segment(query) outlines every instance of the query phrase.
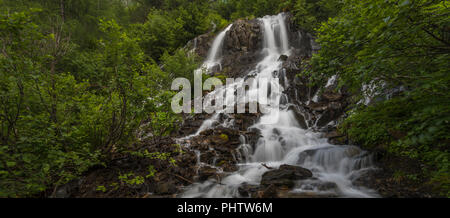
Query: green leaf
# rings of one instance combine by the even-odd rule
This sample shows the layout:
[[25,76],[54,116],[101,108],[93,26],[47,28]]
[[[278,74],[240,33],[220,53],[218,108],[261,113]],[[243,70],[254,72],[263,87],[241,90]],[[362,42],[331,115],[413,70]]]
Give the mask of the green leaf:
[[16,166],[16,162],[11,161],[8,161],[7,163],[6,161],[7,167],[12,167]]

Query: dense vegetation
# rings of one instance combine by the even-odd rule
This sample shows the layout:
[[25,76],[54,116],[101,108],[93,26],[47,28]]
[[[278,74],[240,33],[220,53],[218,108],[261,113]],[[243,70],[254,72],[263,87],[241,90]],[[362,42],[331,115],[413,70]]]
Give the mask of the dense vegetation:
[[[366,95],[382,94],[387,100],[376,100],[370,106],[358,105],[341,127],[354,142],[368,148],[382,147],[391,154],[408,157],[419,161],[424,164],[422,168],[424,174],[443,195],[449,195],[450,176],[449,171],[450,94],[449,90],[450,78],[450,29],[449,4],[445,1],[416,0],[390,1],[381,0],[365,1],[349,0],[343,2],[342,10],[339,15],[325,22],[317,29],[319,42],[323,49],[312,60],[313,71],[322,73],[316,76],[329,76],[338,74],[341,86],[349,88],[351,92]],[[412,179],[420,175],[407,175]]]
[[[169,110],[172,93],[168,89],[173,78],[181,76],[190,78],[199,61],[197,57],[188,54],[182,47],[197,35],[220,30],[235,19],[257,17],[289,10],[298,25],[317,35],[322,49],[311,61],[310,77],[318,80],[337,74],[341,84],[355,94],[368,84],[386,90],[402,87],[404,91],[387,100],[367,106],[358,105],[340,128],[354,141],[366,147],[383,145],[390,153],[409,157],[425,163],[424,171],[444,194],[448,194],[449,174],[448,170],[449,118],[449,57],[450,43],[449,10],[446,1],[420,0],[389,1],[329,0],[89,0],[0,0],[0,197],[17,197],[32,196],[78,177],[92,166],[107,163],[118,153],[133,151],[140,125],[145,120],[149,120],[154,137],[169,135],[178,125],[180,118]],[[165,155],[152,154],[158,157]]]

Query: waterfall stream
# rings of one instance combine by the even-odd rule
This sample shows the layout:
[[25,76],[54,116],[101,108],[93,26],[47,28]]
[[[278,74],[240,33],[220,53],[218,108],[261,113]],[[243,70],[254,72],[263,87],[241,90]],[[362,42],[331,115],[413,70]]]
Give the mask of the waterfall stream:
[[[273,87],[270,98],[281,102],[280,107],[274,108],[260,117],[257,123],[250,127],[259,130],[261,136],[254,147],[250,146],[246,143],[245,137],[241,137],[241,155],[245,157],[242,162],[238,165],[239,169],[222,179],[220,183],[210,180],[200,183],[195,183],[187,188],[181,197],[241,197],[237,189],[243,184],[258,185],[264,172],[269,170],[261,164],[277,169],[282,164],[301,166],[310,170],[314,174],[312,179],[298,181],[290,193],[300,195],[313,193],[318,196],[351,197],[374,197],[378,195],[373,191],[362,187],[353,186],[352,181],[360,176],[363,172],[374,168],[371,155],[355,146],[340,146],[329,144],[326,138],[321,137],[321,133],[316,133],[309,129],[302,129],[297,121],[293,111],[286,107],[288,97],[283,93],[286,83],[276,88],[275,79],[282,74],[282,63],[279,59],[280,55],[290,55],[291,51],[284,13],[274,16],[266,16],[259,19],[263,34],[264,43],[262,51],[263,57],[253,70],[249,73],[256,75],[256,79],[264,78],[268,79],[268,83]],[[221,50],[225,34],[231,27],[231,25],[216,37],[204,65],[208,66],[220,64]],[[204,121],[203,125],[195,135],[219,122],[218,112],[209,119]],[[261,87],[254,83],[248,90],[249,96]],[[227,104],[236,103],[232,98]],[[235,86],[243,85],[237,82]],[[230,124],[218,124],[224,126]],[[217,90],[222,92],[226,90]]]
[[232,26],[232,24],[231,24],[224,30],[218,34],[214,40],[212,45],[208,53],[207,59],[206,60],[203,65],[206,69],[209,69],[217,65],[220,65],[221,58],[223,45],[226,32],[228,32]]

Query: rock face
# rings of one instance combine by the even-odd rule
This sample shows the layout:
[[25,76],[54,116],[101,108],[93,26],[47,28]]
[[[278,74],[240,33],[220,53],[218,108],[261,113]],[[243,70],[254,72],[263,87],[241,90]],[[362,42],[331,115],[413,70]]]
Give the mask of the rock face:
[[262,47],[261,30],[258,20],[238,20],[233,23],[232,28],[228,31],[224,41],[224,55],[222,65],[223,73],[229,77],[235,78],[243,75],[253,68],[260,57],[260,51]]
[[211,47],[212,41],[214,37],[211,33],[205,33],[188,42],[187,47],[192,49],[195,52],[201,57],[206,57],[208,54],[209,48]]
[[232,54],[238,52],[254,52],[258,51],[261,47],[261,30],[258,20],[238,20],[234,22],[232,27],[228,33],[227,31],[227,36],[225,40],[225,44],[224,49],[228,54]]
[[[260,20],[256,19],[251,20],[245,19],[239,19],[233,23],[232,27],[226,34],[224,39],[222,63],[220,68],[214,68],[213,73],[218,74],[220,73],[232,78],[243,77],[250,70],[254,68],[256,64],[262,57],[261,51],[264,43],[262,30],[260,24]],[[300,70],[297,67],[300,60],[309,58],[311,54],[319,50],[319,46],[314,41],[314,37],[310,34],[303,30],[298,28],[291,20],[292,16],[287,13],[286,20],[289,35],[288,37],[292,47],[294,48],[292,57],[284,56],[281,60],[286,61],[286,67],[296,70]],[[212,40],[214,38],[212,33],[208,33],[199,36],[189,42],[187,47],[192,50],[201,57],[206,57],[211,46]]]

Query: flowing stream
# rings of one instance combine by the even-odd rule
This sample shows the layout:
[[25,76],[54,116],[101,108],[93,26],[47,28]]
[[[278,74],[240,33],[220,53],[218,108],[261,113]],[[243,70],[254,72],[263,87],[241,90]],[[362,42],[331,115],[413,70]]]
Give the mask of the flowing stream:
[[216,36],[210,49],[206,60],[203,65],[207,70],[217,65],[220,65],[221,58],[223,45],[225,36],[226,34],[232,26],[232,24]]
[[[321,133],[316,133],[309,129],[302,129],[297,121],[293,112],[287,106],[287,97],[283,92],[289,82],[276,87],[276,80],[282,74],[282,63],[279,59],[280,55],[290,55],[293,50],[290,46],[284,13],[273,16],[266,16],[259,19],[263,31],[264,47],[262,51],[263,58],[250,73],[254,74],[256,79],[266,78],[272,87],[270,99],[281,101],[280,106],[272,108],[260,118],[256,124],[250,127],[258,129],[261,135],[255,146],[251,146],[246,143],[245,137],[241,137],[240,149],[244,160],[238,165],[239,169],[222,179],[219,184],[211,180],[189,186],[181,197],[241,197],[238,188],[243,184],[256,185],[260,183],[262,175],[269,170],[261,164],[263,163],[270,167],[277,168],[283,164],[300,166],[313,171],[313,179],[301,180],[297,182],[291,193],[300,196],[304,194],[319,196],[348,197],[376,197],[377,195],[374,191],[361,187],[354,186],[352,182],[360,176],[363,172],[374,168],[371,155],[355,146],[340,146],[329,144],[326,138],[321,137]],[[231,25],[216,37],[205,64],[209,67],[213,64],[220,64],[221,49],[226,33],[231,27]],[[208,120],[206,119],[196,135],[204,129],[213,128],[213,123],[219,122],[217,113]],[[255,84],[248,89],[249,96],[262,87]],[[227,104],[237,103],[232,99],[227,101]],[[236,86],[242,84],[236,82]],[[225,126],[231,124],[219,124]]]

